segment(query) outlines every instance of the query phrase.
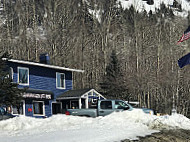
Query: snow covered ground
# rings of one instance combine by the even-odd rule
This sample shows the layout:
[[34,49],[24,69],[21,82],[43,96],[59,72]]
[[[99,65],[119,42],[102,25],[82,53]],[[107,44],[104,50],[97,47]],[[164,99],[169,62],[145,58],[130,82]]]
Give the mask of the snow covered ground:
[[[151,10],[153,12],[157,11],[156,10],[156,9],[160,9],[160,6],[163,2],[166,6],[171,7],[172,7],[174,0],[154,0],[154,4],[153,5],[149,5],[148,6],[147,1],[139,0],[119,0],[117,1],[122,3],[121,4],[124,9],[129,8],[130,8],[131,5],[133,5],[137,11],[141,12],[145,10],[148,12]],[[188,11],[190,11],[190,2],[189,2],[185,0],[177,0],[180,5],[181,3],[181,7],[183,12],[174,11],[174,13],[176,16],[187,17],[188,15]]]
[[162,129],[174,129],[179,128],[186,129],[190,129],[190,119],[189,119],[182,115],[178,114],[162,116],[152,116],[148,114],[144,114],[141,110],[135,110],[131,111],[120,112],[114,113],[105,117],[90,118],[73,116],[60,115],[56,115],[49,118],[43,119],[27,117],[22,116],[11,119],[0,121],[0,141],[3,142],[114,142],[126,139],[136,140],[139,136],[145,136],[157,132]]
[[[124,9],[128,9],[133,5],[136,10],[140,12],[144,11],[145,9],[147,12],[147,13],[151,10],[154,14],[157,9],[160,9],[162,3],[166,5],[166,7],[173,9],[174,15],[181,17],[187,17],[190,10],[190,2],[189,2],[186,0],[177,0],[178,3],[182,5],[181,6],[182,12],[179,12],[179,9],[174,8],[173,5],[174,0],[154,0],[154,4],[152,5],[147,4],[147,1],[139,0],[117,0],[118,4],[121,3],[122,8]],[[100,23],[101,21],[101,11],[97,9],[95,10],[89,9],[89,13],[91,13]],[[89,2],[87,1],[86,1],[87,3]]]

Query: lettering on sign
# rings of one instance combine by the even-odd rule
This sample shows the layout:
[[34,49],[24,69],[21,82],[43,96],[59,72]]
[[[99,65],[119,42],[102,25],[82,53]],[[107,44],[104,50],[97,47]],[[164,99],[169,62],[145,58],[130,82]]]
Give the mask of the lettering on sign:
[[26,98],[30,98],[43,99],[51,99],[51,94],[40,94],[28,93],[24,93],[23,97]]

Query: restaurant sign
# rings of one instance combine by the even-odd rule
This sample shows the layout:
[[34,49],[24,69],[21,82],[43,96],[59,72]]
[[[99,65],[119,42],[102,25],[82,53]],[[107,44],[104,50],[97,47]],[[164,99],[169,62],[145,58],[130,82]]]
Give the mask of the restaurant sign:
[[51,94],[40,94],[28,93],[24,93],[23,96],[24,98],[28,98],[41,99],[49,99],[49,101],[52,97]]

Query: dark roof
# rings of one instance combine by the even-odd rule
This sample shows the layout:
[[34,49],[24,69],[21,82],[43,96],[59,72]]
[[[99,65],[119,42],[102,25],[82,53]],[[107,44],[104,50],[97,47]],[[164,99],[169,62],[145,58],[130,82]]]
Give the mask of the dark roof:
[[71,90],[67,91],[59,95],[57,98],[70,97],[80,97],[87,92],[91,90],[92,89],[87,88],[89,89],[85,89]]

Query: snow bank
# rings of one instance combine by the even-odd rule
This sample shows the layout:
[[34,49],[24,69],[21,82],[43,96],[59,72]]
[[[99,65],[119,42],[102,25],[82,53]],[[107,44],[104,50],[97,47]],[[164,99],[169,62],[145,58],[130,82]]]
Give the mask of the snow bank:
[[103,117],[92,118],[72,116],[60,115],[53,116],[49,118],[43,119],[27,117],[22,116],[11,119],[0,121],[0,137],[1,141],[6,142],[14,141],[15,142],[39,142],[61,142],[65,141],[70,142],[78,141],[87,142],[106,142],[119,141],[125,139],[129,139],[133,140],[138,139],[139,136],[145,136],[157,132],[162,129],[174,129],[179,128],[186,129],[190,129],[190,120],[184,116],[179,114],[170,115],[162,116],[155,116],[143,113],[141,110],[136,109],[132,111],[119,112]]
[[[144,11],[145,9],[148,13],[151,10],[153,13],[157,10],[155,9],[160,9],[160,5],[163,3],[167,6],[169,7],[173,5],[174,0],[154,0],[154,4],[152,5],[148,5],[146,1],[140,0],[119,0],[117,1],[121,3],[121,4],[124,9],[129,8],[132,4],[136,10],[140,12]],[[187,17],[188,13],[189,10],[190,12],[190,2],[186,1],[187,0],[178,1],[181,3],[181,5],[183,12],[180,12],[174,11],[174,14],[178,16]]]
[[183,129],[190,130],[190,119],[180,114],[169,115],[159,116],[152,115],[146,114],[142,111],[137,109],[132,111],[127,111],[123,112],[115,113],[112,114],[102,118],[102,119],[106,120],[107,118],[109,123],[109,121],[116,121],[118,125],[120,121],[121,122],[123,123],[127,121],[129,123],[142,124],[146,126],[150,129],[158,130],[167,129]]
[[182,115],[176,113],[176,114],[169,116],[169,115],[157,117],[155,117],[155,120],[154,118],[152,122],[151,122],[149,126],[152,128],[161,129],[159,130],[164,129],[183,129],[190,130],[190,119],[189,119],[186,117]]

